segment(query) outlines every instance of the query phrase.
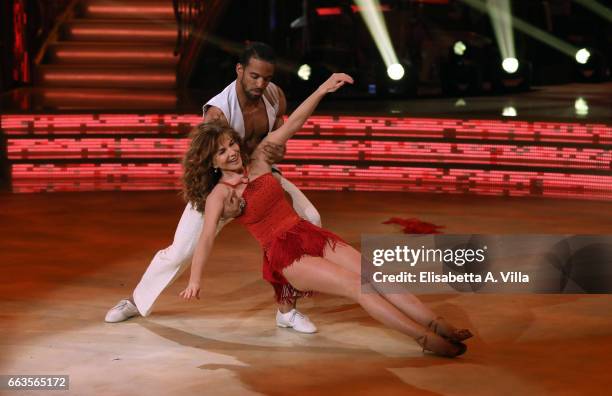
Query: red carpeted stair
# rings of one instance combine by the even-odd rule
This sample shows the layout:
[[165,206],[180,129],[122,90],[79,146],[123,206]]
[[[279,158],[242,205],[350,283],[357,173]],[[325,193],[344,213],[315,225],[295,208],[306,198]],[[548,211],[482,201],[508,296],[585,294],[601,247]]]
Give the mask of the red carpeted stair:
[[176,27],[169,20],[164,24],[143,20],[124,20],[119,18],[116,20],[95,20],[77,19],[68,24],[64,29],[63,33],[65,38],[71,41],[86,42],[95,42],[95,44],[100,44],[100,42],[122,42],[129,40],[138,43],[157,43],[174,44],[176,39],[177,32]]
[[55,87],[68,88],[121,88],[155,90],[174,89],[176,85],[176,73],[175,69],[177,60],[173,53],[177,35],[177,29],[171,0],[84,0],[77,6],[76,17],[62,26],[58,42],[50,44],[46,53],[44,62],[36,70],[36,84],[44,88]]

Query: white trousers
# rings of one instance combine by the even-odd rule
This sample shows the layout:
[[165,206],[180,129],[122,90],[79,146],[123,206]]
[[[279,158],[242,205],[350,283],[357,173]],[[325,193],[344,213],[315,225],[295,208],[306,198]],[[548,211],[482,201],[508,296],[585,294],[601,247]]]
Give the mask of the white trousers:
[[[204,223],[204,216],[189,204],[187,204],[176,229],[172,245],[157,252],[135,289],[133,293],[133,299],[141,315],[146,316],[150,314],[154,303],[163,290],[182,274],[189,265]],[[316,225],[321,226],[321,218],[315,207],[297,187],[279,174],[274,173],[284,190],[289,193],[293,201],[293,206],[299,216]],[[217,234],[221,229],[227,222],[220,222],[217,228]]]

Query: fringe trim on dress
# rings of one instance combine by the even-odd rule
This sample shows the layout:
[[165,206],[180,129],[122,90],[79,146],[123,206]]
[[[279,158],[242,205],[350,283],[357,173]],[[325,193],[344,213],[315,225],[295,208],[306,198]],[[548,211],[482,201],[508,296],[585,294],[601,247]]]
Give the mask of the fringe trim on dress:
[[307,256],[322,257],[327,244],[334,250],[338,242],[346,243],[337,235],[301,219],[297,224],[273,239],[271,243],[264,247],[264,254],[263,277],[274,286],[277,303],[292,302],[295,297],[312,296],[313,291],[301,291],[294,288],[282,275],[282,270],[303,257]]

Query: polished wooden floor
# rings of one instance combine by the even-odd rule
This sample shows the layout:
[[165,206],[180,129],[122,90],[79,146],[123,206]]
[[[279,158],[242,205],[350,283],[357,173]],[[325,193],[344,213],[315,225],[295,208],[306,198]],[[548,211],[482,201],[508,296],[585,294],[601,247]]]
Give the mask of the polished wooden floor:
[[[113,325],[102,322],[107,309],[131,292],[155,251],[169,244],[183,206],[175,192],[151,192],[143,193],[91,193],[23,195],[0,194],[0,270],[3,281],[0,285],[0,374],[70,374],[70,395],[256,395],[328,395],[544,395],[605,394],[612,384],[608,371],[612,360],[612,295],[447,295],[421,296],[436,312],[476,332],[466,356],[451,360],[424,355],[413,340],[382,327],[356,305],[341,298],[318,296],[299,305],[320,328],[316,335],[303,335],[274,326],[271,288],[260,279],[260,252],[254,240],[237,224],[230,224],[221,235],[205,275],[202,300],[186,303],[176,296],[187,280],[183,277],[163,294],[151,316]],[[398,194],[316,192],[308,194],[321,212],[324,224],[357,246],[361,233],[396,233],[398,228],[380,223],[392,216],[415,217],[446,226],[446,233],[612,233],[612,202],[601,202]]]

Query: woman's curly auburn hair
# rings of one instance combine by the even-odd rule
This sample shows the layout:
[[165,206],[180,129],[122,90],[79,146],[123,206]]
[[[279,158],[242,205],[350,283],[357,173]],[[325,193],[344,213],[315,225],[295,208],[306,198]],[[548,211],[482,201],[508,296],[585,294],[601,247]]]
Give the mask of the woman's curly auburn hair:
[[224,137],[229,137],[239,144],[243,163],[246,167],[247,161],[243,148],[242,140],[236,131],[225,124],[217,122],[208,122],[206,123],[201,123],[192,129],[190,136],[191,141],[188,149],[184,156],[182,164],[184,169],[182,180],[182,194],[184,199],[189,202],[200,212],[204,212],[205,204],[207,197],[216,185],[221,177],[221,172],[214,172],[213,159]]

